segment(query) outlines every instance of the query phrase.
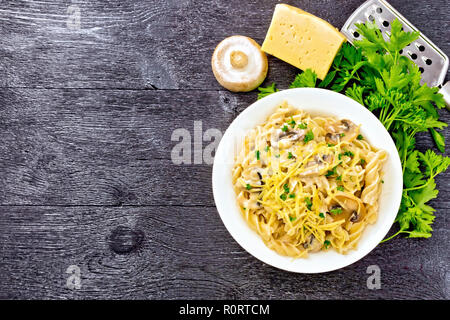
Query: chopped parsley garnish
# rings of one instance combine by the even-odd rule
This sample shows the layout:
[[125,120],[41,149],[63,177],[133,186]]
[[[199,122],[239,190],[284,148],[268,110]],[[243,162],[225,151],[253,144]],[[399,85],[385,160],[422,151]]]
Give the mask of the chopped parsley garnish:
[[335,214],[341,214],[342,212],[342,208],[334,208],[330,210],[330,213]]
[[295,119],[294,121],[293,117],[291,117],[291,121],[288,123],[290,124],[292,128],[294,128],[296,124]]
[[281,196],[280,194],[280,198],[284,201],[286,200],[287,196],[286,194],[282,194]]
[[251,190],[252,188],[253,187],[249,184],[246,184],[246,188],[247,190]]
[[290,152],[288,152],[288,159],[292,159],[294,157],[292,153]]
[[336,146],[333,144],[328,143],[328,147],[331,147],[329,148]]
[[310,141],[314,139],[314,135],[312,131],[311,130],[307,132],[303,140],[305,142],[303,143],[308,143]]
[[293,217],[289,216],[289,219],[292,223],[292,221],[296,220],[296,217]]
[[343,162],[340,162],[337,166],[333,167],[333,169],[332,170],[328,170],[328,172],[324,175],[327,177],[329,177],[337,174],[337,170],[336,172],[337,167]]
[[337,174],[337,171],[336,170],[339,165],[341,165],[342,161],[340,162],[334,167],[333,168],[332,170],[328,170],[328,171],[325,176],[328,177],[332,176]]
[[327,177],[329,177],[336,174],[335,168],[332,169],[334,170],[328,170],[326,174],[324,175]]
[[329,249],[328,248],[331,244],[332,243],[328,240],[325,240],[324,243],[325,249]]
[[341,160],[342,156],[342,154],[339,154],[338,157],[339,160]]
[[284,184],[283,187],[284,191],[286,194],[289,193],[290,190],[288,184]]
[[364,165],[366,161],[364,159],[360,159],[360,164],[363,165]]
[[256,159],[259,160],[260,160],[260,152],[258,149],[255,153],[256,155]]
[[354,157],[354,153],[350,151],[345,151],[343,155],[346,156],[350,157]]
[[311,211],[312,209],[312,203],[311,199],[306,197],[305,199],[306,205],[306,207],[309,208],[307,209]]
[[285,125],[280,129],[284,132],[287,132],[288,131],[288,127],[289,126]]
[[336,177],[337,182],[338,181],[342,181],[342,175],[340,175]]
[[319,217],[323,219],[324,217],[325,219],[324,213],[320,212],[322,213],[319,213]]
[[358,140],[363,140],[364,138],[360,133],[357,137]]
[[338,186],[337,189],[339,191],[344,191],[345,190],[343,186]]
[[292,199],[295,198],[295,194],[290,194],[289,197],[290,198]]
[[345,133],[341,133],[340,136],[341,138],[345,136]]
[[267,153],[270,149],[270,146],[266,146],[265,150]]
[[298,125],[298,128],[302,129],[306,129],[307,128],[307,124],[306,123],[302,123]]

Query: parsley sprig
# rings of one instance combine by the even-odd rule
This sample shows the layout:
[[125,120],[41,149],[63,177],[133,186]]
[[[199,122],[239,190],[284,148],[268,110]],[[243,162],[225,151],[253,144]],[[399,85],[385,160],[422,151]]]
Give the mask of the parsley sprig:
[[[345,43],[337,55],[329,72],[323,81],[318,81],[316,74],[309,69],[297,75],[289,88],[308,87],[326,88],[345,94],[365,106],[378,117],[394,139],[401,159],[403,169],[404,187],[401,206],[396,219],[400,227],[399,231],[383,241],[391,239],[400,234],[405,234],[412,238],[429,238],[432,234],[432,224],[435,217],[435,209],[426,203],[437,197],[438,192],[434,178],[447,169],[450,164],[450,158],[437,154],[432,150],[421,152],[416,149],[416,134],[429,131],[439,151],[445,153],[445,139],[440,130],[448,125],[440,121],[437,110],[445,106],[443,96],[438,93],[438,89],[421,83],[421,72],[416,64],[399,53],[419,37],[419,32],[404,32],[401,22],[396,19],[391,23],[391,31],[387,41],[374,22],[356,25],[357,31],[362,37],[352,45]],[[336,174],[335,167],[325,175],[331,176]],[[271,88],[264,90],[276,92],[273,84]],[[360,134],[358,140],[364,139]]]
[[258,100],[263,98],[271,94],[280,91],[276,88],[276,84],[274,83],[273,82],[270,86],[266,87],[259,87],[258,90],[259,91],[258,96]]

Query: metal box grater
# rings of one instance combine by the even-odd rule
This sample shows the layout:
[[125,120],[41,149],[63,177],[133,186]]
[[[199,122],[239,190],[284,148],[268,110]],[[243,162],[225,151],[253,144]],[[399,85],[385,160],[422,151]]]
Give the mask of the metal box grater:
[[[418,40],[410,44],[403,50],[399,52],[417,64],[422,73],[422,83],[426,83],[432,87],[438,87],[442,85],[445,79],[449,65],[449,57],[429,39],[421,33]],[[351,43],[361,37],[356,30],[355,23],[363,23],[367,21],[375,22],[385,38],[390,35],[391,23],[396,17],[403,25],[405,31],[420,31],[415,27],[386,1],[382,0],[369,0],[364,3],[351,15],[342,28],[341,31]],[[439,91],[443,94],[448,106],[450,101],[450,81]]]

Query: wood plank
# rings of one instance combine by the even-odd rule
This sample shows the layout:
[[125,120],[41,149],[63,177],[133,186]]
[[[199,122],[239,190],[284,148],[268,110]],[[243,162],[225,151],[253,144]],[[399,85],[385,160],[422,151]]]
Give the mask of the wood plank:
[[[177,1],[98,1],[81,0],[74,3],[59,0],[55,1],[38,1],[3,2],[0,11],[0,87],[78,88],[183,89],[216,90],[221,89],[210,70],[210,58],[215,47],[225,37],[235,34],[247,35],[262,43],[269,25],[276,1]],[[443,8],[448,8],[446,0],[437,0],[416,5],[414,1],[394,0],[392,4],[446,52],[450,51],[448,20]],[[323,18],[339,28],[360,4],[360,0],[320,1],[287,1]],[[298,70],[277,59],[270,57],[269,62],[269,75],[265,83],[277,82],[280,88],[287,88]],[[67,22],[70,16],[68,6],[76,6],[80,13],[80,29],[69,28]]]
[[[214,208],[174,207],[105,208],[101,207],[2,207],[0,209],[0,246],[2,254],[2,271],[0,275],[0,298],[55,299],[82,299],[91,298],[114,299],[362,299],[448,299],[446,280],[449,261],[441,255],[447,252],[448,220],[438,228],[432,238],[426,240],[396,239],[380,246],[362,260],[336,272],[312,275],[306,275],[283,272],[262,263],[248,254],[232,239],[223,226]],[[381,270],[381,290],[369,290],[366,285],[369,265],[378,265]],[[66,284],[70,275],[65,272],[71,264],[80,267],[81,289],[69,289]]]
[[[177,139],[172,141],[174,129],[183,128],[190,132],[192,143],[195,137],[194,125],[196,121],[202,121],[201,135],[208,129],[214,128],[223,132],[236,115],[238,108],[242,108],[255,98],[246,94],[237,99],[227,93],[213,91],[205,93],[190,91],[126,91],[5,89],[0,91],[1,110],[0,121],[2,143],[0,147],[1,194],[0,204],[96,205],[165,205],[172,204],[195,205],[213,205],[211,189],[211,163],[195,163],[193,146],[191,164],[173,164],[171,157],[172,148],[181,141]],[[211,141],[203,141],[203,150]]]

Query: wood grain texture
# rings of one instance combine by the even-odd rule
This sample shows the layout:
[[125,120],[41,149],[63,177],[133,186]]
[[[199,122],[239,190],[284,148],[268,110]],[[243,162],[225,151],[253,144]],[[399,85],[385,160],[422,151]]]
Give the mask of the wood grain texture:
[[[441,256],[448,253],[446,240],[449,236],[447,228],[437,228],[431,239],[414,241],[401,239],[379,246],[364,259],[339,271],[318,275],[305,275],[282,272],[258,261],[247,253],[232,239],[223,226],[214,208],[199,208],[178,206],[129,208],[87,207],[82,208],[26,206],[22,207],[0,207],[0,228],[10,230],[0,234],[3,255],[0,288],[1,298],[50,298],[77,299],[81,298],[150,299],[224,299],[244,298],[261,299],[328,299],[391,298],[395,299],[414,298],[444,299],[448,293],[445,286],[449,262]],[[367,267],[374,264],[381,268],[382,290],[370,290],[366,288]],[[70,290],[65,286],[69,275],[64,272],[72,264],[81,268],[81,290]]]
[[[174,1],[86,1],[4,1],[0,3],[0,273],[0,298],[15,299],[106,299],[450,299],[449,238],[450,172],[436,178],[440,194],[431,204],[437,210],[433,238],[417,240],[399,238],[379,246],[361,261],[339,271],[318,275],[300,275],[280,271],[258,261],[243,250],[226,231],[214,206],[211,187],[211,164],[174,165],[170,151],[179,141],[172,141],[172,132],[183,127],[194,136],[194,121],[202,121],[202,132],[213,127],[224,132],[233,119],[256,99],[256,93],[236,94],[221,90],[210,71],[210,57],[216,44],[226,36],[240,34],[251,36],[261,43],[267,30],[276,1]],[[447,0],[426,1],[391,0],[392,4],[448,54],[450,50]],[[286,2],[303,8],[340,27],[362,1],[303,0]],[[266,83],[277,82],[280,88],[287,88],[298,70],[274,58],[269,58],[270,70]],[[382,290],[368,290],[366,284],[370,264],[381,268]],[[81,290],[70,290],[66,284],[70,264],[81,268]],[[80,29],[71,29],[67,27],[68,9],[72,4],[80,9]],[[418,140],[419,150],[434,147],[429,135],[423,133]],[[442,121],[450,122],[450,113],[442,110]],[[443,134],[450,142],[450,132],[446,129]]]
[[[219,1],[188,0],[154,1],[92,1],[82,0],[73,2],[80,10],[80,30],[69,30],[67,26],[69,2],[58,0],[54,1],[3,1],[0,12],[0,53],[2,57],[0,64],[0,86],[13,87],[76,88],[181,89],[221,90],[210,70],[210,58],[215,47],[223,38],[235,34],[250,36],[260,43],[264,40],[276,1]],[[437,0],[424,2],[396,0],[390,2],[445,52],[450,52],[448,38],[449,22],[446,18],[450,13],[447,0]],[[340,28],[349,16],[363,1],[359,0],[307,0],[303,1],[285,1],[319,16]],[[296,73],[296,69],[270,56],[269,63],[269,75],[265,83],[277,82],[281,88],[286,88]]]
[[[172,132],[178,128],[186,128],[194,140],[194,121],[202,121],[202,132],[214,127],[223,133],[236,114],[255,99],[255,94],[242,95],[238,100],[228,93],[214,91],[203,93],[192,91],[120,91],[72,90],[0,89],[0,102],[3,111],[0,115],[2,145],[1,149],[0,168],[2,175],[2,192],[0,196],[0,204],[7,205],[32,204],[37,205],[184,205],[214,205],[211,190],[211,165],[203,164],[174,165],[171,159],[171,150],[180,140],[172,141]],[[204,147],[211,142],[205,141]]]

